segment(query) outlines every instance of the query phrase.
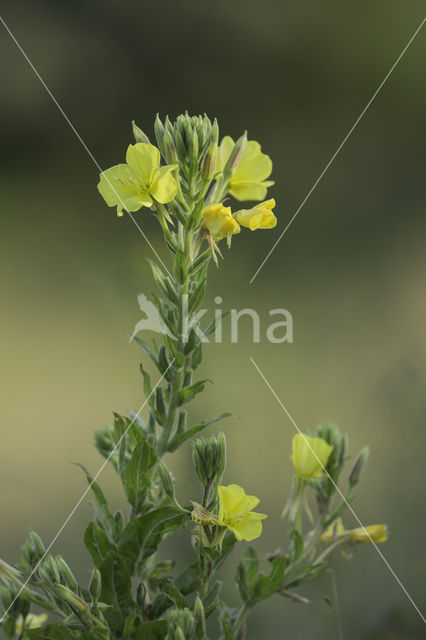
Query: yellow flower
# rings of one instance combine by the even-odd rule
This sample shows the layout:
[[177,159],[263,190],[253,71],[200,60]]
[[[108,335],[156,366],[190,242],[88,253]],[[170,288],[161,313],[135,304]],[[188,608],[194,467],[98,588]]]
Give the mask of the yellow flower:
[[346,535],[350,541],[360,543],[378,543],[386,541],[388,536],[388,532],[387,525],[382,524],[378,525],[371,525],[350,530],[345,530],[341,518],[337,518],[335,522],[332,523],[320,537],[318,541],[325,543],[333,542],[337,538]]
[[350,539],[356,542],[361,543],[372,543],[370,542],[378,543],[386,541],[388,536],[388,532],[387,525],[383,524],[377,525],[370,525],[364,528],[364,527],[357,528],[350,531]]
[[320,536],[319,541],[323,543],[328,543],[333,542],[336,538],[340,537],[345,533],[345,529],[341,518],[339,517],[331,524],[328,527]]
[[299,433],[294,436],[292,443],[292,452],[291,459],[295,468],[296,474],[302,478],[309,479],[317,479],[322,477],[323,473],[323,469],[327,464],[330,455],[334,447],[328,444],[324,439],[317,437],[311,437],[307,435]]
[[262,531],[262,524],[261,520],[267,517],[266,515],[251,511],[258,505],[259,501],[257,497],[247,495],[241,486],[234,484],[227,485],[218,487],[219,507],[218,524],[231,530],[239,541],[243,540],[250,541],[260,536]]
[[147,143],[137,143],[129,146],[126,155],[126,164],[119,164],[101,173],[98,189],[108,206],[117,206],[117,215],[123,215],[122,209],[132,212],[136,211],[142,207],[151,207],[154,199],[163,204],[167,203],[174,199],[177,191],[177,183],[175,177],[171,174],[177,165],[168,165],[160,167],[160,151],[154,146]]
[[253,231],[259,229],[270,229],[275,227],[278,221],[272,211],[272,210],[275,205],[275,199],[271,199],[256,205],[250,209],[244,209],[235,213],[235,218],[240,225],[248,228]]
[[[25,619],[25,628],[29,629],[33,629],[41,627],[47,620],[48,618],[47,614],[43,613],[38,615],[29,613]],[[16,621],[15,630],[16,635],[22,632],[24,625],[24,620],[22,615],[19,615]]]
[[[239,164],[230,182],[229,191],[237,200],[262,200],[266,197],[267,188],[273,185],[273,181],[267,180],[272,171],[272,162],[269,156],[261,152],[261,147],[259,143],[255,141],[248,141]],[[219,149],[218,163],[217,166],[222,172],[228,159],[235,144],[231,137],[225,136],[222,140]]]
[[202,212],[204,223],[208,230],[214,241],[218,242],[226,236],[228,236],[228,240],[232,234],[236,234],[240,232],[240,227],[232,215],[230,207],[225,207],[223,204],[219,203],[206,206]]

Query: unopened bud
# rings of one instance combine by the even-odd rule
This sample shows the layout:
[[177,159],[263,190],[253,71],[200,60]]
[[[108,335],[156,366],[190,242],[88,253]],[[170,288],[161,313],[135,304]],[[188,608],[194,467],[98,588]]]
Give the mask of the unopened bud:
[[218,144],[219,136],[219,129],[217,120],[215,117],[215,119],[212,126],[211,133],[211,142],[214,144]]
[[175,499],[175,490],[173,482],[169,471],[164,463],[165,462],[160,461],[158,465],[158,470],[160,481],[165,492],[167,496],[173,500]]
[[89,592],[94,602],[98,601],[101,591],[101,585],[102,583],[100,571],[96,568],[94,568],[91,577],[89,588]]
[[205,640],[206,636],[206,626],[204,608],[201,599],[197,596],[195,601],[194,608],[195,626],[196,626],[195,633],[197,640]]
[[56,558],[56,562],[63,579],[66,585],[67,586],[74,591],[78,591],[78,584],[70,568],[62,557],[59,554]]
[[169,130],[166,128],[164,135],[164,147],[165,157],[166,161],[170,164],[178,163],[178,157],[175,145],[172,137]]
[[204,486],[215,484],[217,486],[221,481],[226,465],[226,440],[222,431],[216,436],[212,436],[208,438],[197,438],[193,444],[193,459],[195,468],[198,476],[201,482]]
[[44,556],[45,552],[45,548],[43,543],[40,537],[35,531],[30,531],[30,537],[32,544],[34,552],[38,559],[39,559]]
[[348,481],[351,488],[353,488],[360,481],[368,460],[370,452],[369,446],[365,446],[360,452],[357,457],[350,472]]
[[55,589],[71,606],[75,607],[78,611],[83,613],[89,611],[89,605],[81,598],[67,587],[60,584],[56,584]]
[[201,171],[201,175],[204,180],[209,181],[213,178],[215,172],[217,160],[218,151],[218,147],[216,143],[212,143],[208,148],[202,163]]
[[231,178],[235,172],[240,162],[246,147],[247,143],[247,133],[245,132],[237,141],[234,146],[228,159],[224,169],[224,174],[226,178]]
[[191,137],[189,138],[190,142],[189,148],[190,156],[192,162],[192,166],[195,167],[197,166],[199,157],[199,141],[198,136],[196,131],[194,130],[192,133]]
[[157,144],[161,152],[164,154],[164,146],[163,141],[164,133],[165,129],[163,124],[160,119],[158,114],[157,113],[156,118],[154,125],[154,130],[157,142]]
[[135,140],[138,143],[146,143],[150,144],[150,141],[147,135],[136,125],[134,121],[132,121],[132,127]]

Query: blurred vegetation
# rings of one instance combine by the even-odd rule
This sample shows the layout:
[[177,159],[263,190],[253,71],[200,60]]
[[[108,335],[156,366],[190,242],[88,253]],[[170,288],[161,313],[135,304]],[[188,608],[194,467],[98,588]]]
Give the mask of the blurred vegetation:
[[[224,307],[258,309],[266,326],[269,308],[285,307],[294,315],[294,345],[252,344],[249,320],[237,344],[231,344],[228,326],[223,344],[206,347],[204,370],[215,381],[205,399],[202,416],[230,410],[240,417],[226,422],[230,456],[226,481],[236,481],[262,498],[262,510],[270,514],[258,546],[259,554],[286,535],[278,519],[290,482],[289,447],[295,429],[248,360],[252,354],[301,429],[332,419],[350,432],[352,452],[370,441],[372,459],[354,509],[363,522],[387,522],[392,535],[382,552],[421,609],[426,597],[424,478],[426,356],[424,274],[426,88],[424,77],[425,33],[421,32],[253,284],[250,279],[424,16],[424,2],[338,3],[220,0],[210,5],[191,0],[150,3],[89,0],[23,2],[3,2],[2,16],[102,167],[120,162],[131,139],[131,119],[145,128],[157,111],[173,116],[186,109],[219,117],[222,132],[237,136],[243,128],[273,157],[279,227],[274,231],[236,237],[219,270],[211,272],[209,300],[221,295]],[[91,444],[93,429],[109,421],[112,410],[138,409],[143,400],[138,368],[140,353],[126,337],[140,318],[136,295],[152,287],[146,260],[152,252],[129,219],[116,219],[96,192],[97,169],[4,29],[0,40],[1,80],[0,112],[2,220],[0,263],[2,277],[2,442],[0,472],[1,557],[13,561],[30,525],[51,540],[86,486],[70,462],[77,459],[95,471],[101,463]],[[351,564],[336,556],[335,570],[344,640],[408,640],[424,637],[424,625],[377,553],[363,548]],[[251,637],[304,639],[338,637],[337,623],[323,596],[333,597],[331,578],[303,593],[315,603],[310,608],[277,600],[259,609],[254,618]],[[86,575],[86,556],[79,542],[91,506],[81,506],[57,543],[81,577]],[[181,498],[195,498],[188,449],[180,458]],[[156,248],[160,243],[153,221],[142,212],[137,219]],[[117,506],[122,501],[107,469],[102,483]],[[188,552],[182,536],[182,557]]]

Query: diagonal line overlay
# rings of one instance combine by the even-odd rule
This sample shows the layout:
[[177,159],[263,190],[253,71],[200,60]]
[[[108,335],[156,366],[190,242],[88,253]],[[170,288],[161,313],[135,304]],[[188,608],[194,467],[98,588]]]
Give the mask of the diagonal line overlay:
[[252,277],[250,283],[251,285],[276,248],[283,237],[322,179],[361,120],[402,58],[422,28],[426,20],[425,16],[420,24],[384,78],[350,129],[337,149],[328,162],[325,167],[292,217]]
[[[83,139],[49,88],[21,45],[12,32],[2,17],[0,15],[0,21],[23,56],[44,88],[79,141],[99,171],[99,172],[103,172],[103,170]],[[133,222],[155,255],[170,277],[172,277],[169,271],[164,263],[131,212],[126,212]],[[109,179],[105,175],[105,178],[112,190],[117,197],[121,204],[123,209],[126,210],[122,200]]]
[[176,359],[173,359],[165,371],[157,382],[149,395],[139,409],[125,431],[122,435],[113,449],[100,467],[90,483],[77,502],[46,549],[43,555],[32,570],[29,577],[27,579],[22,585],[15,597],[7,609],[5,610],[0,619],[0,624],[4,621],[8,613],[22,592],[30,581],[33,573],[37,570],[41,563],[57,540],[68,523],[98,478],[125,436],[140,414],[149,401],[151,397],[161,383],[170,368]]
[[[381,558],[384,562],[394,578],[424,623],[426,624],[426,619],[389,563],[362,523],[350,504],[346,499],[337,485],[331,477],[305,437],[305,442],[322,468],[325,474],[331,482],[336,490],[359,525],[365,533]],[[250,360],[253,365],[273,395],[282,409],[298,432],[299,434],[304,435],[274,390],[269,382],[256,363],[252,356],[250,356]]]

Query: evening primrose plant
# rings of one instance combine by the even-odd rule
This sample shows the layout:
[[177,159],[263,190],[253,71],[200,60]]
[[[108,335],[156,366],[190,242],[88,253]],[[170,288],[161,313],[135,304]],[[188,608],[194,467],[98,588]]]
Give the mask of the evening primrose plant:
[[[174,120],[156,118],[154,142],[133,122],[134,143],[128,145],[124,162],[101,173],[98,189],[104,201],[122,216],[139,212],[141,225],[146,215],[153,215],[160,226],[169,255],[169,265],[150,263],[157,290],[151,296],[165,329],[158,344],[133,336],[144,357],[140,369],[147,411],[143,418],[138,411],[127,416],[115,414],[112,423],[95,432],[95,447],[116,472],[128,505],[127,512],[113,511],[96,479],[80,464],[94,497],[94,514],[84,533],[84,542],[92,561],[88,583],[81,584],[61,555],[53,555],[36,533],[31,531],[14,566],[0,560],[1,631],[5,639],[108,640],[243,640],[251,611],[262,601],[275,595],[307,603],[298,593],[305,583],[327,570],[330,557],[337,548],[352,552],[359,544],[384,542],[388,536],[385,524],[347,529],[342,519],[364,471],[369,452],[365,447],[356,458],[345,482],[341,480],[348,461],[348,437],[334,425],[319,426],[313,434],[296,434],[290,452],[283,451],[283,460],[289,456],[294,469],[293,484],[283,512],[284,522],[274,522],[258,509],[255,473],[248,487],[242,487],[233,475],[231,462],[224,482],[227,461],[226,438],[222,429],[206,437],[202,431],[232,415],[227,412],[192,424],[189,403],[203,391],[209,381],[196,376],[202,360],[202,336],[214,332],[218,317],[206,327],[200,327],[197,312],[204,301],[209,264],[222,256],[220,243],[248,229],[252,231],[273,229],[276,223],[274,198],[265,199],[271,186],[272,161],[257,142],[243,134],[235,141],[227,135],[220,140],[218,125],[207,117],[183,115]],[[191,447],[194,477],[190,500],[183,505],[179,498],[181,488],[164,459],[182,447]],[[163,556],[162,541],[181,529],[192,547],[192,561],[182,569]],[[231,607],[223,599],[220,571],[234,556],[237,561],[235,579],[241,606]],[[259,557],[255,547],[264,525],[275,535],[278,549]],[[159,374],[155,384],[145,365],[148,359]]]

